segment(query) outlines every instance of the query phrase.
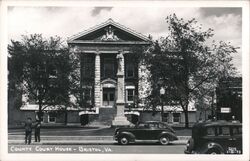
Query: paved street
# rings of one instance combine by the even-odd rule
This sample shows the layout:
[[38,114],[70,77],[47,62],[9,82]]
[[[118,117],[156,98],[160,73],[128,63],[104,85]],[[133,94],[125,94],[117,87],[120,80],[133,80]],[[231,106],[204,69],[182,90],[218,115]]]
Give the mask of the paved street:
[[[49,128],[45,127],[41,129],[41,137],[46,135],[51,136],[99,136],[97,135],[106,136],[113,136],[115,129],[116,128],[104,127],[82,127],[64,128]],[[175,129],[177,137],[178,136],[190,136],[191,134],[191,129]],[[24,135],[24,129],[22,128],[18,128],[20,129],[9,129],[8,132],[9,135]]]
[[9,129],[8,133],[9,151],[11,153],[62,153],[66,152],[71,153],[150,153],[173,154],[183,154],[184,149],[187,141],[190,136],[190,130],[186,129],[176,130],[176,133],[179,139],[179,140],[172,142],[169,146],[164,146],[150,142],[145,143],[140,143],[132,144],[125,146],[118,145],[116,141],[113,140],[114,128],[104,127],[100,128],[86,127],[81,128],[45,128],[41,129],[41,142],[39,143],[34,142],[34,131],[32,137],[32,141],[31,145],[24,145],[24,129]]
[[184,152],[183,153],[185,146],[183,145],[174,145],[174,144],[166,146],[150,144],[136,144],[124,146],[113,144],[115,145],[9,145],[9,153],[134,153],[138,154],[143,153],[150,154],[183,154]]

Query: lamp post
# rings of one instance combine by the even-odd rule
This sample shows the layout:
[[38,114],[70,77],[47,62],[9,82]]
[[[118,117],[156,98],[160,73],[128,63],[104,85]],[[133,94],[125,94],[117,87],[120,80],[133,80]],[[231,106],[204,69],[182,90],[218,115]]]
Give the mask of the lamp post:
[[161,108],[161,112],[162,120],[163,122],[164,108],[163,101],[163,97],[165,93],[165,89],[162,87],[161,87],[160,92],[160,96]]

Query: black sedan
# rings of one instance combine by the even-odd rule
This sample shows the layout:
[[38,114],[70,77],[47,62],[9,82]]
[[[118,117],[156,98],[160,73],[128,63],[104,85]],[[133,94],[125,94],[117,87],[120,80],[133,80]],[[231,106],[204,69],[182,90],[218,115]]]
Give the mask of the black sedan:
[[150,122],[140,122],[133,127],[128,127],[118,128],[115,130],[114,139],[120,144],[125,145],[139,141],[151,141],[158,142],[163,145],[166,145],[170,143],[171,141],[178,140],[177,136],[175,135],[175,131],[169,126],[166,124],[162,122],[152,121],[148,121]]

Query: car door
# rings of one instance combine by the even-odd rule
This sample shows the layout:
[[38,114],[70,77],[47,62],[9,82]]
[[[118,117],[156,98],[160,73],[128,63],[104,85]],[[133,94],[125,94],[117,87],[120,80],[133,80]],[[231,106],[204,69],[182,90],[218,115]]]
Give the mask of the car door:
[[230,142],[229,146],[227,148],[227,153],[237,154],[241,154],[242,152],[242,127],[240,126],[231,126],[231,137],[229,142]]
[[137,125],[133,130],[133,134],[135,135],[135,139],[138,140],[144,140],[146,137],[148,127],[149,128],[147,124],[143,123],[141,123],[137,124]]
[[159,129],[157,125],[158,124],[151,122],[153,123],[148,123],[148,129],[145,130],[145,135],[146,133],[145,140],[157,140],[159,133]]
[[227,153],[228,146],[229,148],[232,142],[232,139],[230,133],[230,127],[228,126],[218,126],[217,129],[217,136],[215,140],[215,142],[219,144],[224,150],[224,153]]

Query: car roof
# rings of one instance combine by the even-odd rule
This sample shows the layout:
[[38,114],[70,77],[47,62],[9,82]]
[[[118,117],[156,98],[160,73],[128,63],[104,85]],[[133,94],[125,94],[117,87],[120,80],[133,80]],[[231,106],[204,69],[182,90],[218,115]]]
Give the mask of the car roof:
[[241,125],[243,124],[238,121],[234,120],[232,121],[218,120],[214,121],[210,120],[209,121],[197,123],[193,126],[196,127],[203,127],[218,126],[236,126],[234,125],[239,126],[243,126]]

